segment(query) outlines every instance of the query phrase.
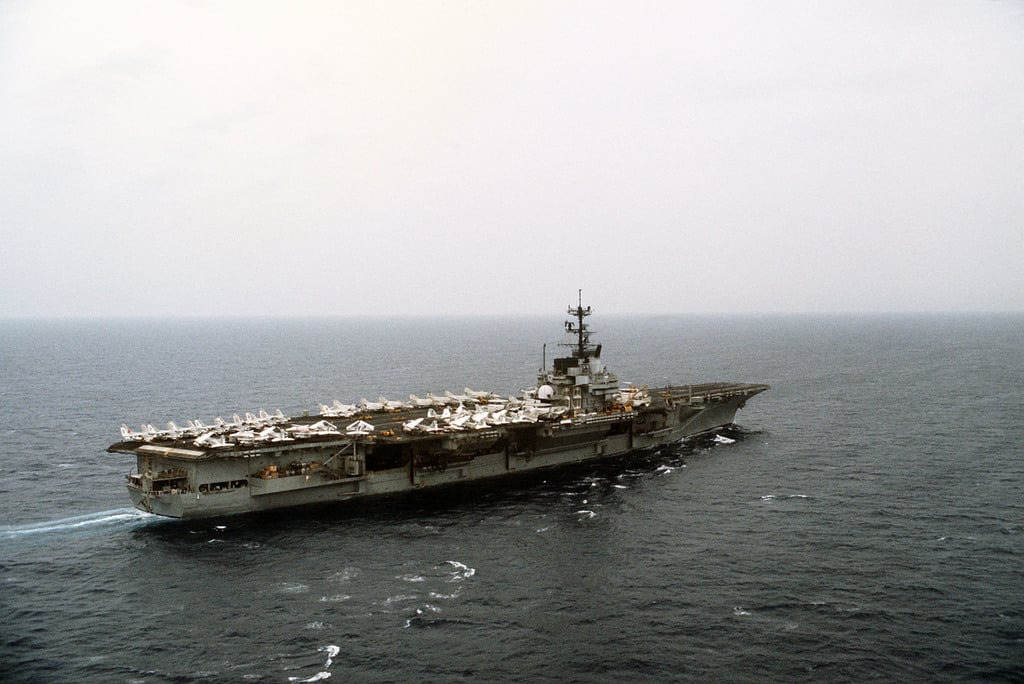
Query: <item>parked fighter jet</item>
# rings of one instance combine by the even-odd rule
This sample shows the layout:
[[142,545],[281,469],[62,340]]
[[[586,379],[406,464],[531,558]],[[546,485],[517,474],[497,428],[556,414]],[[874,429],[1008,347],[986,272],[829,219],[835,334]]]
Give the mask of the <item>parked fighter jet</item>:
[[322,420],[310,425],[294,425],[287,428],[288,432],[298,437],[309,436],[319,436],[341,434],[336,425],[326,420]]
[[405,421],[402,425],[403,430],[407,432],[413,432],[417,431],[420,425],[425,419],[421,417],[413,420]]
[[433,401],[433,405],[436,407],[443,407],[449,404],[450,400],[446,397],[438,397],[429,391],[427,394],[427,398]]
[[456,395],[446,389],[445,395],[448,399],[450,403],[470,403],[473,401],[472,397],[465,395]]
[[475,391],[465,386],[464,391],[465,395],[474,400],[481,402],[487,402],[493,399],[498,399],[499,397],[493,393],[488,391]]
[[231,446],[226,437],[220,434],[215,430],[211,430],[196,438],[193,443],[198,446],[213,448],[221,448]]
[[351,435],[367,435],[375,431],[375,429],[373,425],[362,420],[357,420],[346,427],[346,434]]
[[320,403],[319,410],[320,415],[326,417],[350,417],[354,415],[358,412],[359,407],[354,404],[343,404],[335,399],[330,407]]
[[385,407],[384,402],[371,402],[362,397],[357,406],[362,410],[367,411],[383,411]]
[[148,441],[152,439],[156,436],[156,430],[150,431],[151,426],[143,425],[142,430],[137,433],[133,432],[126,424],[122,424],[120,430],[123,441]]
[[280,442],[295,441],[287,432],[276,426],[268,426],[255,435],[256,441],[273,442]]
[[379,401],[383,406],[383,410],[388,411],[397,411],[405,409],[412,408],[412,405],[406,402],[389,400],[382,396],[379,397]]

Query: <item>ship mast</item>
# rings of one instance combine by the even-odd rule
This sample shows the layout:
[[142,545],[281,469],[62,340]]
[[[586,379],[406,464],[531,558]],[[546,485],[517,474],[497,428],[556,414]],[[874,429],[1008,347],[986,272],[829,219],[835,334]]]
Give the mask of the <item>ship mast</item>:
[[568,307],[568,314],[576,318],[577,322],[569,321],[565,321],[565,329],[567,333],[573,334],[577,334],[577,341],[576,348],[573,353],[576,358],[583,359],[588,357],[593,350],[589,343],[590,330],[588,325],[584,322],[584,318],[592,313],[591,307],[584,308],[582,304],[582,290],[578,289],[579,299],[577,308]]
[[618,380],[614,373],[605,368],[601,360],[602,344],[591,344],[592,331],[585,319],[592,314],[592,308],[582,304],[582,289],[579,289],[577,306],[569,306],[567,312],[571,319],[564,322],[565,332],[573,336],[573,342],[560,342],[558,346],[570,349],[571,353],[555,359],[551,373],[544,369],[539,373],[536,396],[539,400],[550,403],[564,403],[570,415],[586,414],[604,410],[614,403],[618,390]]

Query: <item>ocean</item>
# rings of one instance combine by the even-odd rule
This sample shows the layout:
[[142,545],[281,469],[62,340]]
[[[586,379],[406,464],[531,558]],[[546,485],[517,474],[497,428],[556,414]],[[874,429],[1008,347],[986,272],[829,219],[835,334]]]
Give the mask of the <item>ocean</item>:
[[561,335],[560,318],[256,319],[1,321],[0,331],[0,682],[179,682],[446,681],[611,682],[632,681],[1024,681],[1024,315],[732,316],[601,317],[591,319],[602,357],[623,383],[764,382],[773,385],[738,414],[733,444],[690,443],[511,482],[338,506],[189,522],[155,518],[132,509],[122,482],[133,459],[105,452],[123,421],[133,427],[265,409],[294,415],[327,403],[470,388],[510,394],[533,383],[546,342],[549,362]]

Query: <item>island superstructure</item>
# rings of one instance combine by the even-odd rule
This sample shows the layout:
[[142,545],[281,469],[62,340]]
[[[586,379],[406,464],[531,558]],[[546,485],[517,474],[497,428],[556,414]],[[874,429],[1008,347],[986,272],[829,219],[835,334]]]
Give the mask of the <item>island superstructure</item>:
[[565,330],[574,340],[564,345],[570,352],[539,372],[536,385],[515,398],[465,389],[463,394],[411,396],[408,401],[386,400],[319,406],[319,415],[288,416],[261,411],[208,424],[195,420],[182,427],[169,423],[163,431],[146,424],[138,433],[122,425],[122,439],[107,450],[136,456],[136,467],[125,479],[133,504],[143,511],[178,518],[198,518],[332,502],[503,477],[534,470],[620,456],[729,426],[748,399],[768,389],[768,385],[721,382],[654,388],[637,385],[623,387],[601,359],[602,346],[591,344],[588,318],[593,311],[580,302],[569,307]]

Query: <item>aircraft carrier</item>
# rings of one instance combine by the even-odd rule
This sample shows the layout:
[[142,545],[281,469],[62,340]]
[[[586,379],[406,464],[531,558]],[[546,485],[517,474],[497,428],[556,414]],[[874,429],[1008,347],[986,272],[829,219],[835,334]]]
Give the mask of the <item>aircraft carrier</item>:
[[592,345],[586,319],[593,311],[580,303],[569,309],[564,331],[573,337],[567,353],[539,371],[536,385],[514,398],[465,389],[463,394],[411,396],[408,401],[361,401],[357,404],[320,405],[319,414],[291,417],[262,411],[206,424],[198,420],[161,429],[145,424],[138,433],[122,424],[120,440],[106,451],[136,455],[136,467],[126,475],[127,488],[134,505],[145,512],[177,518],[197,518],[326,503],[504,477],[540,469],[620,456],[729,426],[748,399],[770,388],[766,385],[721,382],[654,388],[636,385],[621,388],[617,376],[603,365],[601,344]]

